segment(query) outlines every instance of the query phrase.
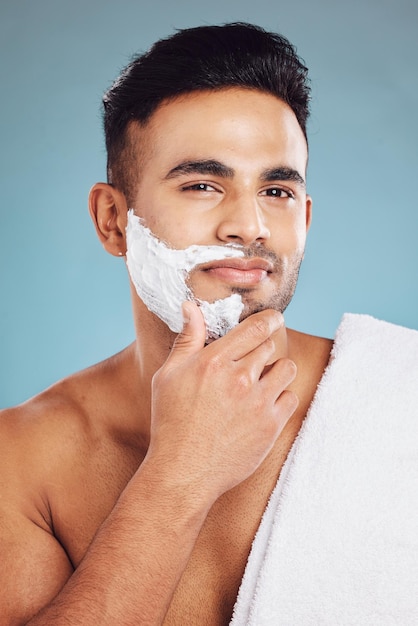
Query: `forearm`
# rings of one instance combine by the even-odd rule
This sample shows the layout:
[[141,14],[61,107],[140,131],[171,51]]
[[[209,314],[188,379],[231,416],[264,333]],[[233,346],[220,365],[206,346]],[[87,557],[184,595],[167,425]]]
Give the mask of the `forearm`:
[[262,463],[296,407],[298,401],[286,388],[295,377],[295,365],[287,359],[275,360],[278,350],[271,336],[278,331],[286,337],[281,317],[275,312],[262,312],[248,318],[224,337],[204,347],[205,327],[197,306],[189,303],[190,318],[167,360],[154,376],[152,383],[151,436],[147,457],[119,499],[113,511],[99,530],[79,567],[52,603],[28,623],[34,626],[66,626],[70,623],[75,626],[161,625],[209,510],[218,497],[248,478]]
[[32,626],[79,624],[85,626],[124,624],[158,625],[162,623],[177,585],[186,566],[198,535],[209,508],[185,488],[155,476],[151,468],[144,464],[124,491],[111,514],[100,528],[82,562],[58,596],[34,618],[28,623]]

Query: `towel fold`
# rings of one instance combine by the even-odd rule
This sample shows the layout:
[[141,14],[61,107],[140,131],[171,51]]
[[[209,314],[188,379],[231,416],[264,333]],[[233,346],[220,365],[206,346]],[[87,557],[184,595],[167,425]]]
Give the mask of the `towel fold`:
[[330,361],[318,388],[304,423],[287,459],[256,534],[234,610],[231,626],[328,626],[416,626],[418,622],[418,332],[374,319],[370,316],[346,314],[338,328]]

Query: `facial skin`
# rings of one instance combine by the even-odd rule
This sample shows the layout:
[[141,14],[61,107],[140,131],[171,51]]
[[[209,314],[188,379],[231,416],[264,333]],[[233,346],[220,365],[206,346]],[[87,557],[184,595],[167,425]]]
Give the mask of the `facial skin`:
[[138,183],[133,205],[134,210],[155,235],[176,249],[183,249],[193,244],[204,245],[238,244],[244,248],[245,258],[205,264],[190,272],[189,285],[196,297],[211,302],[238,292],[242,296],[245,307],[241,319],[261,309],[274,308],[283,311],[293,295],[311,216],[311,198],[306,195],[305,180],[307,157],[306,142],[293,111],[285,103],[271,95],[256,91],[233,88],[214,92],[193,93],[161,105],[144,129],[130,128],[137,135],[138,151],[143,153],[138,159]]

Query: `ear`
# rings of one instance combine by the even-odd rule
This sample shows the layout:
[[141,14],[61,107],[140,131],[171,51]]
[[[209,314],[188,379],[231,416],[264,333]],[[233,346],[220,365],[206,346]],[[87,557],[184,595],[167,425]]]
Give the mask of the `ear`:
[[128,208],[124,194],[110,185],[105,183],[97,183],[91,188],[89,196],[89,211],[99,238],[106,251],[115,256],[124,256],[126,253],[126,243],[125,232],[127,221],[127,214]]
[[310,195],[306,195],[306,231],[307,233],[309,229],[311,224],[312,216],[312,199]]

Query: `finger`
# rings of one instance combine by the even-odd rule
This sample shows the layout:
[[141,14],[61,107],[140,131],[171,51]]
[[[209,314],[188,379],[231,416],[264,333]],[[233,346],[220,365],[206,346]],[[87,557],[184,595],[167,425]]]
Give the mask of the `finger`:
[[269,309],[253,314],[247,318],[230,331],[225,336],[208,346],[209,349],[224,353],[229,360],[239,360],[250,353],[263,343],[281,328],[284,328],[284,320],[283,316],[280,312]]
[[272,359],[276,351],[275,341],[270,337],[252,351],[241,359],[235,361],[235,365],[241,372],[241,378],[243,379],[247,378],[249,384],[253,384],[260,379],[267,365]]
[[299,405],[299,399],[295,393],[286,389],[280,395],[276,401],[274,409],[275,411],[276,429],[277,437],[281,433]]
[[183,316],[183,328],[181,332],[176,338],[169,356],[166,362],[172,365],[190,355],[194,354],[203,348],[205,344],[206,334],[206,328],[203,316],[198,306],[194,303],[190,301],[185,301],[182,306]]
[[271,393],[274,401],[278,399],[284,390],[295,380],[297,372],[296,364],[290,358],[281,358],[273,364],[261,379],[261,383],[264,389],[264,393]]

